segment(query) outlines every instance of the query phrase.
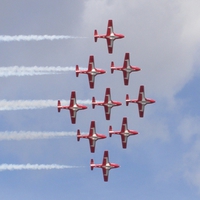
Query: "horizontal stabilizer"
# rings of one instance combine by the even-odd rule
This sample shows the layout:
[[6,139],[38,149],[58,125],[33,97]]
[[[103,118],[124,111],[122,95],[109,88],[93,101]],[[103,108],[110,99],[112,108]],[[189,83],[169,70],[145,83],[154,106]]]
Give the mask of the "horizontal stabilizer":
[[59,99],[57,105],[58,112],[60,112],[61,108],[60,109],[61,103]]
[[98,38],[98,34],[97,30],[94,30],[94,40],[96,43]]
[[130,95],[126,94],[126,106],[130,105],[129,104],[130,98],[129,100],[129,96]]
[[109,135],[111,138],[112,134],[113,133],[110,133],[111,130],[112,132],[112,126],[109,126]]
[[94,166],[94,160],[92,158],[90,164],[91,170],[93,170]]
[[80,66],[76,65],[76,77],[80,76],[79,75],[79,67]]
[[92,97],[92,107],[94,110],[95,106],[95,97]]
[[78,128],[77,133],[77,141],[81,140],[80,139],[80,134],[81,136],[80,131]]
[[113,67],[114,69],[114,62],[112,60],[111,65],[111,73],[115,72],[114,71]]

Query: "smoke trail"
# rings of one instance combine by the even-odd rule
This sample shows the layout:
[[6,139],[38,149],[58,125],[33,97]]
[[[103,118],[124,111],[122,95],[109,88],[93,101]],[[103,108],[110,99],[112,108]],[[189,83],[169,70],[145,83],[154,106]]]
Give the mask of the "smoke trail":
[[[4,100],[0,100],[0,111],[11,110],[16,110],[33,109],[41,109],[51,107],[56,107],[57,105],[57,100],[16,100],[10,101]],[[77,100],[77,103],[80,104],[91,104],[91,100]],[[69,105],[70,101],[62,100],[61,101],[62,105]]]
[[5,140],[27,140],[42,139],[46,139],[57,138],[71,136],[76,136],[76,132],[33,132],[29,131],[25,132],[25,131],[16,132],[16,131],[11,132],[5,131],[7,132],[0,132],[0,141]]
[[0,37],[0,41],[6,42],[17,41],[35,41],[48,40],[52,40],[50,41],[54,40],[69,39],[74,39],[83,38],[87,38],[85,37],[72,36],[62,35],[16,35],[12,36],[8,35],[1,35]]
[[[54,74],[60,74],[64,72],[75,71],[75,67],[70,67],[52,66],[34,66],[30,67],[20,66],[12,66],[8,67],[0,67],[0,77],[17,76],[32,76],[37,75]],[[82,70],[86,70],[86,68],[79,68]]]
[[9,170],[9,171],[16,170],[43,170],[60,169],[77,168],[79,168],[82,166],[72,166],[64,165],[52,164],[48,165],[42,164],[29,164],[29,163],[25,165],[23,164],[1,164],[0,167],[0,171],[4,171]]

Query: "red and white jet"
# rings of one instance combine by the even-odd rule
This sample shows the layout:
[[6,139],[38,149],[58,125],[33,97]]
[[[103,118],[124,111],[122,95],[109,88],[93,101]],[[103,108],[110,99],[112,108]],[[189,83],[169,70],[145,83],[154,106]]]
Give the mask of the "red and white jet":
[[109,158],[108,151],[104,151],[104,154],[102,164],[94,164],[94,160],[92,158],[90,164],[91,170],[93,170],[93,168],[102,168],[102,169],[104,180],[106,183],[108,180],[109,174],[109,170],[111,169],[121,167],[118,164],[112,163],[109,162]]
[[130,102],[131,103],[136,103],[138,104],[139,116],[142,117],[144,116],[144,111],[145,105],[155,103],[155,100],[147,98],[145,98],[144,86],[142,85],[141,84],[139,91],[138,99],[135,99],[131,100],[130,101],[129,96],[127,93],[126,98],[126,106],[128,106]]
[[142,70],[139,67],[133,66],[130,65],[130,57],[129,53],[125,53],[124,62],[123,67],[114,67],[114,62],[111,62],[111,73],[115,72],[114,71],[114,70],[118,70],[123,72],[124,81],[124,85],[128,85],[129,81],[129,76],[131,72],[136,72]]
[[77,111],[87,109],[87,106],[78,104],[76,102],[76,95],[75,91],[72,91],[71,94],[70,102],[69,106],[61,106],[61,103],[59,99],[58,101],[57,108],[59,113],[61,109],[68,109],[70,111],[71,119],[72,124],[75,124],[76,122],[76,115]]
[[89,82],[90,88],[94,88],[95,76],[99,74],[103,74],[107,71],[104,70],[95,68],[94,57],[92,54],[89,58],[88,69],[89,70],[79,70],[79,67],[80,66],[76,65],[76,77],[80,76],[79,75],[79,73],[86,74],[88,75]]
[[104,35],[98,35],[98,34],[97,30],[94,30],[94,39],[96,43],[98,38],[103,38],[107,40],[108,51],[111,55],[113,51],[113,44],[115,39],[119,39],[124,38],[124,35],[120,34],[118,34],[114,33],[113,27],[113,23],[112,20],[108,20],[107,33]]
[[92,97],[92,107],[94,110],[96,104],[97,105],[104,106],[105,112],[106,120],[110,120],[111,110],[112,107],[116,106],[120,106],[121,104],[121,102],[116,101],[112,101],[111,99],[111,95],[110,88],[106,88],[105,97],[104,102],[97,102],[95,101],[95,97]]
[[114,131],[112,130],[112,126],[109,127],[109,135],[111,138],[112,134],[114,134],[121,135],[122,145],[123,148],[126,148],[127,146],[127,141],[129,136],[133,135],[137,135],[138,133],[138,132],[134,130],[129,130],[128,128],[127,119],[125,116],[122,121],[121,131]]
[[105,135],[101,134],[97,134],[96,132],[95,121],[91,121],[90,130],[88,135],[82,135],[81,136],[80,131],[78,128],[77,133],[77,141],[81,140],[80,139],[80,138],[84,138],[89,139],[90,149],[93,154],[95,152],[95,148],[96,142],[98,139],[105,139],[106,137]]

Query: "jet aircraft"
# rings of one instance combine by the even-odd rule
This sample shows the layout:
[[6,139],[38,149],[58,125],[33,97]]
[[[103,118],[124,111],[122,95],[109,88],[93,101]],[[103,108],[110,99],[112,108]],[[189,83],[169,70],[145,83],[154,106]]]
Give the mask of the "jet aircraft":
[[80,76],[79,75],[79,73],[86,74],[88,75],[89,82],[90,88],[94,88],[95,76],[99,74],[103,74],[107,71],[104,70],[95,68],[94,57],[92,54],[89,58],[88,69],[89,70],[79,70],[79,67],[80,66],[76,65],[76,77]]
[[90,149],[93,154],[95,152],[95,148],[96,142],[98,139],[105,139],[106,137],[105,135],[101,134],[97,134],[96,132],[95,121],[91,121],[90,130],[88,135],[82,135],[81,136],[80,131],[78,128],[77,133],[77,141],[81,140],[80,139],[80,138],[84,138],[89,139]]
[[129,53],[125,53],[124,62],[123,67],[114,67],[114,62],[111,62],[111,73],[115,72],[114,71],[114,70],[118,70],[123,72],[124,81],[124,85],[128,85],[129,81],[129,76],[131,72],[134,72],[142,70],[139,67],[133,66],[130,65],[130,57]]
[[144,86],[142,85],[141,84],[139,91],[138,99],[135,99],[131,100],[130,101],[129,96],[127,93],[126,98],[126,106],[128,106],[130,102],[131,103],[136,103],[138,104],[139,116],[142,117],[144,116],[144,111],[145,105],[155,103],[155,100],[147,98],[145,98]]
[[75,124],[76,122],[76,115],[77,111],[87,109],[87,106],[78,104],[76,102],[76,93],[77,92],[73,91],[71,93],[70,103],[69,106],[62,106],[60,100],[58,100],[57,107],[59,113],[61,110],[62,109],[68,109],[70,111],[71,119],[72,124]]
[[121,167],[118,164],[112,163],[109,162],[109,158],[108,151],[104,151],[104,154],[102,164],[94,164],[94,160],[92,158],[90,164],[91,170],[93,170],[93,168],[102,168],[102,169],[104,180],[106,183],[108,180],[109,174],[109,170],[111,169]]
[[137,131],[131,130],[128,129],[127,119],[125,116],[122,121],[121,131],[114,131],[112,130],[112,126],[109,127],[109,135],[111,138],[112,134],[114,134],[121,135],[122,147],[125,148],[127,147],[127,141],[129,136],[133,135],[137,135],[138,133]]
[[112,20],[108,20],[107,33],[104,35],[98,35],[98,34],[97,30],[94,30],[94,39],[96,43],[98,38],[103,38],[107,40],[108,51],[111,55],[113,52],[113,44],[115,39],[119,39],[124,38],[124,35],[120,34],[118,34],[114,33],[113,27],[113,23]]
[[97,102],[95,101],[95,97],[92,97],[92,107],[94,110],[96,104],[97,105],[104,106],[106,120],[110,120],[111,110],[112,107],[116,106],[120,106],[121,104],[121,102],[116,101],[112,101],[111,99],[111,95],[110,88],[106,88],[105,97],[104,102]]

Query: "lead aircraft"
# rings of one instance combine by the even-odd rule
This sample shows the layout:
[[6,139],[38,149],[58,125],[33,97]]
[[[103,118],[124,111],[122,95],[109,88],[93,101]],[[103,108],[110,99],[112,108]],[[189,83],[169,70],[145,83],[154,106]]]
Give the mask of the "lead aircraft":
[[109,127],[109,135],[111,138],[112,134],[114,134],[121,135],[122,147],[125,149],[127,146],[127,141],[129,136],[133,135],[137,135],[138,133],[138,132],[134,130],[129,130],[128,128],[127,119],[125,116],[122,121],[121,131],[114,131],[112,130],[112,126]]
[[60,100],[58,100],[57,107],[59,113],[61,110],[62,109],[68,109],[70,112],[71,120],[72,124],[75,124],[76,122],[76,115],[77,111],[87,109],[87,106],[78,104],[76,102],[76,93],[77,92],[73,91],[71,93],[70,103],[69,106],[62,106]]
[[89,139],[90,149],[93,154],[95,152],[95,148],[96,142],[98,139],[105,139],[106,137],[105,135],[101,134],[97,134],[96,132],[95,121],[91,121],[90,130],[88,135],[82,135],[81,136],[80,131],[78,128],[77,133],[77,141],[81,140],[80,139],[80,138],[84,138]]
[[97,30],[94,30],[94,39],[96,43],[98,38],[103,38],[107,40],[108,51],[111,55],[113,52],[113,46],[114,40],[124,38],[124,35],[120,34],[118,34],[114,33],[113,27],[113,23],[112,20],[108,20],[107,33],[104,35],[98,35],[98,34]]
[[144,86],[142,85],[141,84],[139,91],[138,99],[135,99],[131,100],[130,101],[129,96],[127,93],[126,98],[126,106],[128,106],[130,102],[131,103],[136,103],[138,104],[139,116],[142,117],[144,116],[144,111],[145,105],[155,103],[155,100],[147,98],[145,98]]
[[93,168],[102,168],[103,176],[105,182],[109,181],[108,180],[109,174],[109,170],[111,169],[121,167],[118,164],[112,163],[109,162],[109,158],[108,151],[104,151],[104,154],[102,164],[94,164],[94,160],[92,158],[90,164],[91,170],[93,170]]
[[111,110],[112,107],[116,106],[120,106],[121,104],[121,102],[116,101],[112,101],[111,99],[111,95],[110,88],[106,88],[105,97],[104,102],[97,102],[95,101],[95,97],[92,97],[92,108],[94,109],[96,105],[104,106],[106,120],[110,120]]
[[129,81],[129,76],[131,72],[136,72],[142,70],[139,67],[133,66],[130,65],[130,57],[129,53],[125,53],[124,62],[123,67],[114,67],[114,62],[111,62],[111,73],[115,72],[114,71],[114,70],[118,70],[123,72],[124,81],[124,85],[128,85]]
[[90,55],[89,60],[88,66],[88,70],[79,70],[79,66],[77,64],[76,67],[76,77],[80,76],[79,75],[79,73],[86,74],[88,75],[89,82],[90,88],[94,88],[95,76],[99,74],[103,74],[107,72],[104,70],[95,68],[94,57],[93,55]]

